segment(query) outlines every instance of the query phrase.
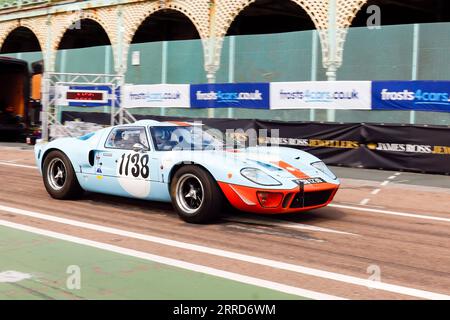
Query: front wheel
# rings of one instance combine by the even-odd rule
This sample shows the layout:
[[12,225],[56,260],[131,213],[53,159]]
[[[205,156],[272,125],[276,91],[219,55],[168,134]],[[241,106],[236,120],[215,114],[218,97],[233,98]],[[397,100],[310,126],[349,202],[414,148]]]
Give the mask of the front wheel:
[[44,161],[43,168],[43,178],[45,187],[48,193],[55,199],[69,199],[74,198],[80,195],[82,191],[71,163],[65,154],[60,151],[55,150],[50,152]]
[[210,222],[218,218],[222,208],[223,196],[216,182],[210,174],[204,170],[196,166],[189,165],[179,169],[175,174],[170,187],[172,203],[180,218],[191,223],[205,223]]

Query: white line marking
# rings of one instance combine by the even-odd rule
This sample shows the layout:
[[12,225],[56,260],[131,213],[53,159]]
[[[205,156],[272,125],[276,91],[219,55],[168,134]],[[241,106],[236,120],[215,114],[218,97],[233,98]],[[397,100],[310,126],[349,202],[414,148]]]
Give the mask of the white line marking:
[[391,182],[387,180],[383,182],[382,181],[381,186],[386,186]]
[[395,176],[391,176],[387,179],[392,180],[393,180],[397,178],[397,176],[393,175]]
[[13,283],[22,281],[27,279],[31,279],[33,275],[29,274],[23,273],[17,271],[11,270],[12,271],[8,271],[0,272],[0,283]]
[[7,227],[29,232],[53,238],[96,248],[108,251],[138,258],[179,268],[206,274],[222,278],[269,289],[285,293],[312,299],[325,300],[342,300],[343,298],[325,294],[290,286],[270,281],[234,273],[201,265],[189,263],[179,260],[164,257],[130,249],[72,236],[51,231],[32,227],[26,225],[18,224],[3,220],[0,220],[0,225]]
[[17,167],[32,169],[37,169],[37,167],[35,166],[26,165],[13,163],[6,162],[0,161],[0,165],[10,166]]
[[381,190],[382,189],[376,189],[372,191],[371,194],[373,195],[377,195]]
[[231,222],[235,222],[250,223],[259,225],[270,226],[275,226],[288,228],[295,229],[312,231],[328,233],[332,233],[346,235],[358,236],[357,234],[349,233],[335,230],[331,229],[318,227],[305,224],[296,223],[287,221],[277,220],[270,220],[262,218],[260,219],[254,219],[242,217],[232,217],[228,218],[224,218],[224,220]]
[[394,176],[398,176],[402,174],[398,172],[394,174],[396,175]]
[[0,205],[0,210],[12,213],[70,225],[107,233],[128,237],[179,248],[246,262],[294,272],[341,282],[365,287],[372,286],[376,289],[426,299],[439,299],[450,300],[450,296],[442,294],[395,285],[381,282],[375,282],[368,279],[360,278],[327,271],[277,261],[233,252],[189,243],[183,242],[147,235],[140,234],[113,228],[58,217],[6,206]]
[[359,211],[363,211],[377,213],[389,215],[406,217],[413,218],[421,219],[438,221],[443,222],[450,222],[450,218],[446,218],[431,216],[421,215],[409,213],[400,212],[385,210],[366,208],[351,206],[334,204],[330,204],[329,207],[332,207],[346,209]]
[[370,201],[370,199],[368,198],[364,199],[360,202],[360,205],[364,206],[368,204]]

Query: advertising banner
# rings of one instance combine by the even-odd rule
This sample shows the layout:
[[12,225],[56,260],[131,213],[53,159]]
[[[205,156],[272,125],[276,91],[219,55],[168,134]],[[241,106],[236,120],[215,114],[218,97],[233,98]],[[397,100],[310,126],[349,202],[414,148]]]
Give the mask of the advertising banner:
[[371,81],[341,81],[319,82],[310,82],[275,82],[270,84],[270,95],[271,109],[316,109],[371,110]]
[[102,85],[98,86],[93,85],[89,86],[57,85],[53,88],[55,97],[55,104],[59,106],[82,107],[94,107],[111,106],[112,104],[111,95],[112,91],[111,87]]
[[190,98],[189,85],[180,84],[162,84],[160,85],[128,85],[124,86],[123,99],[125,108],[152,108],[161,107],[190,108]]
[[374,81],[372,85],[372,110],[410,110],[423,111],[446,112],[450,112],[450,81]]
[[450,174],[450,128],[445,127],[431,126],[426,127],[409,125],[351,124],[320,123],[306,122],[286,122],[262,121],[256,120],[258,129],[279,129],[279,135],[275,139],[266,137],[266,142],[299,149],[309,152],[323,160],[328,164],[333,165],[403,171]]
[[270,87],[269,83],[243,83],[239,84],[207,84],[191,85],[191,108],[239,108],[262,109],[270,109],[269,92]]

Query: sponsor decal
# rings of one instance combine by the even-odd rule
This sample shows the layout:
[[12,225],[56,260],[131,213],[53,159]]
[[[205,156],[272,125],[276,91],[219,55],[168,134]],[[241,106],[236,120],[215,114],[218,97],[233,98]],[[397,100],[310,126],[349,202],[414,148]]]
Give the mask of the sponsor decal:
[[164,84],[162,85],[126,85],[124,88],[124,106],[127,108],[141,108],[164,107],[190,108],[189,85],[180,85]]
[[269,89],[270,87],[268,83],[255,83],[247,84],[209,84],[191,85],[191,108],[226,108],[230,107],[262,109],[269,109]]
[[450,81],[374,81],[372,87],[373,110],[412,110],[425,111],[450,112]]
[[271,83],[271,95],[270,99],[271,103],[271,109],[357,109],[370,110],[371,106],[371,81],[336,81],[334,82],[281,82]]

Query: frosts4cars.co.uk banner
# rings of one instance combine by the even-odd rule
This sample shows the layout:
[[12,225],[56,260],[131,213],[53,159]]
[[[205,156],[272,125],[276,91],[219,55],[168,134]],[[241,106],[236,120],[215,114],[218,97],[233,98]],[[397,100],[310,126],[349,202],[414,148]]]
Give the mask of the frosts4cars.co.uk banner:
[[446,112],[450,112],[450,81],[374,81],[372,84],[372,110],[410,110],[423,111]]
[[191,108],[232,108],[269,109],[270,107],[270,100],[269,93],[270,87],[269,83],[249,83],[233,84],[205,84],[191,85]]
[[349,110],[353,109],[366,110],[371,110],[371,81],[331,81],[329,82],[275,82],[270,84],[270,95],[271,109],[338,109]]
[[162,84],[160,85],[128,85],[124,86],[123,95],[124,106],[128,108],[150,108],[159,107],[190,108],[190,86],[185,84]]
[[360,110],[392,110],[450,112],[450,81],[315,81],[309,82],[246,83],[179,85],[168,84],[156,85],[125,85],[123,92],[124,106],[128,108],[151,107],[196,108],[236,108],[286,110],[303,109]]

